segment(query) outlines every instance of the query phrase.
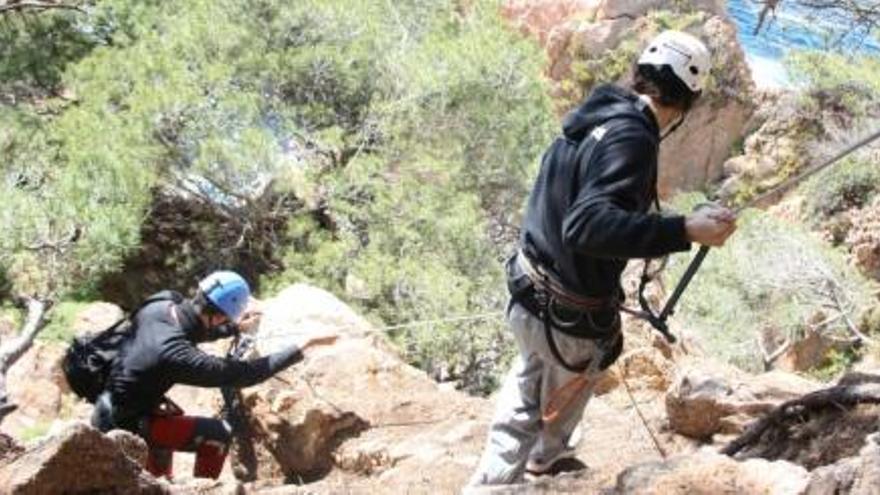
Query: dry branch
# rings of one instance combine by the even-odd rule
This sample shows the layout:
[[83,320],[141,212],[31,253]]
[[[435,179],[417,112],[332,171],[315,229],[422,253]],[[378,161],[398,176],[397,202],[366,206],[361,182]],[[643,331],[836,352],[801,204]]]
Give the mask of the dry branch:
[[0,423],[8,413],[15,409],[15,405],[9,402],[6,390],[6,376],[9,370],[30,348],[39,332],[44,327],[46,311],[48,307],[47,302],[34,298],[26,298],[25,302],[27,310],[27,315],[25,323],[16,338],[0,348]]
[[792,425],[803,422],[803,418],[811,413],[831,409],[850,409],[859,404],[868,403],[876,404],[880,402],[880,383],[860,383],[849,385],[840,385],[807,394],[799,398],[784,403],[748,428],[745,432],[722,449],[722,453],[729,456],[734,456],[744,449],[757,444],[770,428],[787,429]]

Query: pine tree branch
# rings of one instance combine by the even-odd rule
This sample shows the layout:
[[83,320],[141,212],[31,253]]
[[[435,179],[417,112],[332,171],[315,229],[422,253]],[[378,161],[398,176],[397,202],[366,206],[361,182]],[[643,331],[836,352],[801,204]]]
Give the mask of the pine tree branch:
[[33,0],[14,0],[0,5],[0,14],[4,14],[10,12],[32,10],[42,11],[55,9],[64,10],[71,10],[83,13],[87,12],[77,5],[56,2]]

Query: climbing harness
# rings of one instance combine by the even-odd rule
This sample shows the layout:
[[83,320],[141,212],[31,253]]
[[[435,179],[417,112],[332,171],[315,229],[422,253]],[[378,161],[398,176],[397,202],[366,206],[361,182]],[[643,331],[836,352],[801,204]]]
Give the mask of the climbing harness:
[[[675,312],[675,308],[679,300],[697,272],[710,250],[710,246],[701,246],[697,254],[690,263],[667,301],[659,313],[652,309],[644,294],[647,284],[655,278],[659,271],[649,274],[648,264],[650,260],[646,261],[639,289],[639,297],[640,311],[622,307],[622,310],[638,318],[644,319],[663,335],[669,343],[676,343],[676,338],[669,330],[667,320]],[[780,196],[803,181],[880,138],[880,129],[871,134],[828,159],[787,180],[754,198],[733,211],[738,214],[746,209],[762,205]]]
[[[571,364],[564,359],[557,345],[553,329],[580,338],[590,339],[600,346],[607,341],[613,346],[620,327],[618,311],[619,301],[615,298],[599,298],[584,296],[570,291],[555,277],[539,263],[533,262],[523,250],[519,250],[508,263],[514,263],[525,276],[529,283],[521,288],[511,288],[512,299],[523,306],[543,322],[546,341],[555,360],[564,368],[573,373],[581,374],[591,367],[591,361]],[[613,314],[613,319],[607,325],[601,325],[595,321],[592,312],[610,310]],[[559,314],[564,311],[575,315],[574,319],[564,317]]]

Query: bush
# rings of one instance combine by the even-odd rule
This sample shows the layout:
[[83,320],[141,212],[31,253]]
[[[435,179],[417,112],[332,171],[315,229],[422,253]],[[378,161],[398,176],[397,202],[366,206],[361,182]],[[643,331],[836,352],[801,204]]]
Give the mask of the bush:
[[[46,294],[62,299],[100,289],[106,299],[130,302],[144,287],[189,285],[201,273],[230,263],[270,289],[305,280],[341,294],[383,326],[502,311],[506,298],[500,261],[512,247],[522,205],[541,152],[556,127],[542,75],[545,60],[539,47],[504,25],[495,2],[306,0],[302,2],[193,0],[183,8],[167,1],[104,0],[68,30],[86,36],[83,49],[63,54],[52,70],[53,86],[75,96],[75,105],[60,97],[49,101],[49,114],[24,106],[0,107],[0,144],[14,152],[4,163],[2,191],[10,208],[3,209],[0,264],[18,292]],[[505,350],[502,326],[497,322],[437,325],[394,333],[409,358],[439,378],[457,380],[473,391],[487,391]],[[5,65],[0,73],[18,73],[16,67]]]
[[821,221],[842,212],[852,209],[863,207],[869,203],[880,189],[880,171],[872,160],[856,158],[849,158],[812,178],[802,188],[810,216]]
[[847,110],[862,117],[870,108],[876,108],[877,99],[880,95],[880,61],[874,55],[846,55],[832,52],[812,51],[798,51],[792,53],[785,61],[794,80],[808,90],[815,97],[823,98],[823,93],[836,93]]
[[62,301],[54,306],[48,316],[48,321],[45,327],[38,336],[38,339],[42,341],[63,344],[67,345],[74,336],[72,326],[76,316],[85,308],[90,304],[90,303],[70,301]]
[[[682,299],[678,312],[680,324],[694,333],[710,353],[749,371],[761,371],[764,367],[757,345],[758,339],[798,339],[805,328],[807,321],[818,313],[837,311],[835,299],[855,322],[872,306],[874,285],[849,266],[843,253],[828,247],[801,226],[776,219],[759,211],[750,210],[741,216],[738,230],[723,249],[713,249]],[[668,275],[668,284],[679,279],[691,257],[676,256],[671,259]],[[674,200],[679,210],[686,211],[701,200],[698,195],[685,195]],[[844,322],[838,319],[822,331],[848,336],[848,330]]]

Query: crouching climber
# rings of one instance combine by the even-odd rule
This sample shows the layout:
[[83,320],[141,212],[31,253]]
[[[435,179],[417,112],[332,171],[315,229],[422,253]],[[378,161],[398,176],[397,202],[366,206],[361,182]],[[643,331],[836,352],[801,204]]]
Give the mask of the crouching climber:
[[125,429],[143,437],[149,448],[146,469],[154,475],[172,478],[173,451],[196,452],[194,477],[218,478],[224,466],[232,431],[226,422],[216,418],[188,416],[165,395],[175,383],[204,387],[247,387],[263,381],[303,359],[303,352],[313,347],[332,344],[338,337],[331,333],[311,336],[276,353],[246,361],[219,357],[204,353],[196,344],[234,335],[239,325],[254,312],[247,309],[253,300],[247,282],[235,272],[221,271],[212,274],[200,282],[196,296],[188,300],[170,290],[152,297],[130,319],[130,327],[113,363],[104,390],[96,400],[92,420],[94,426],[104,432],[114,429]]

